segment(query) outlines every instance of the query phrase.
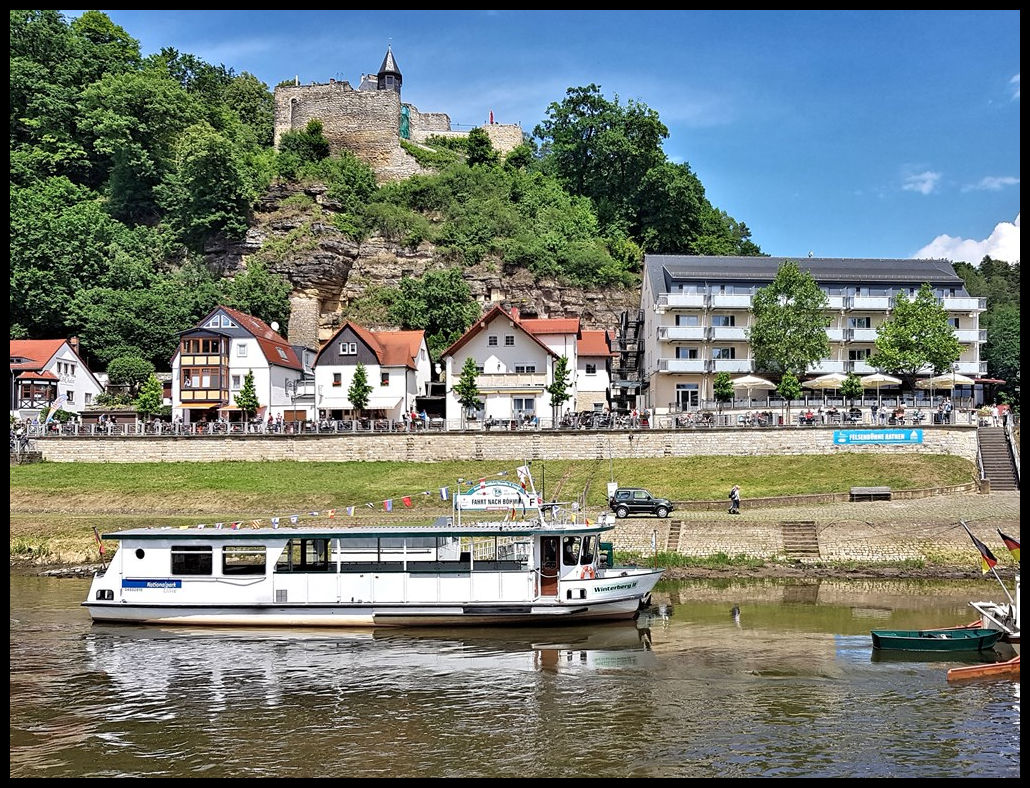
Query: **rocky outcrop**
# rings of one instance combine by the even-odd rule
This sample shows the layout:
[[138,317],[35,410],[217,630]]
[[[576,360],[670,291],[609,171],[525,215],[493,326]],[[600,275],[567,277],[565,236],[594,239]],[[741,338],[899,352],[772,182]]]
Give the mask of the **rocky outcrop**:
[[[251,260],[260,259],[271,271],[283,275],[294,285],[293,297],[318,301],[320,340],[327,339],[346,315],[374,329],[391,328],[374,315],[352,315],[353,305],[373,287],[397,287],[404,276],[418,278],[428,271],[452,265],[440,259],[432,245],[423,244],[413,249],[376,236],[357,244],[333,224],[334,206],[322,187],[276,186],[256,206],[251,226],[242,242],[214,242],[205,250],[208,263],[228,277],[245,268]],[[603,288],[577,289],[552,279],[537,279],[529,270],[507,266],[497,259],[464,268],[465,280],[484,311],[497,301],[517,306],[524,317],[580,317],[584,328],[616,330],[622,311],[639,309],[639,289]]]

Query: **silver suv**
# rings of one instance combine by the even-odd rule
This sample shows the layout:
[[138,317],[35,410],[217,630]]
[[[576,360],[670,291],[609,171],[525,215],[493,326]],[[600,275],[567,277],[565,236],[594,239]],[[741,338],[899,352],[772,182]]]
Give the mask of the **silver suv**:
[[609,507],[615,514],[617,518],[623,519],[632,514],[642,514],[653,515],[660,518],[668,517],[674,508],[672,504],[668,499],[655,497],[648,490],[641,488],[618,488],[609,501]]

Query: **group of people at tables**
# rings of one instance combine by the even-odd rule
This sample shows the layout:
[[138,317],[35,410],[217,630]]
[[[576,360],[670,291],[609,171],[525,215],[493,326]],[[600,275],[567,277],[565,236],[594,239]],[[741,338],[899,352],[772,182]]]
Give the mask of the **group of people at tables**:
[[847,411],[840,411],[834,406],[824,410],[821,405],[815,413],[810,407],[799,415],[799,424],[804,425],[850,422],[857,422],[861,420],[862,416],[861,410],[857,408],[852,408]]

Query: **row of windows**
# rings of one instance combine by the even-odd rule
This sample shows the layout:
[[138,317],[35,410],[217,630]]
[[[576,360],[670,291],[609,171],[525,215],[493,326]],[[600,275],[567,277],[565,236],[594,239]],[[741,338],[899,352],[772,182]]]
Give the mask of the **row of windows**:
[[[697,360],[701,358],[699,348],[695,347],[679,346],[675,348],[676,352],[675,358],[685,360]],[[736,359],[735,348],[729,347],[727,348],[711,348],[711,359]],[[856,361],[864,360],[870,357],[872,350],[871,348],[860,348],[858,349],[849,349],[848,354],[849,360]]]
[[[700,315],[694,314],[677,314],[675,323],[676,327],[699,327],[701,323]],[[713,314],[711,318],[711,327],[735,327],[735,315],[729,315]],[[847,318],[847,328],[858,329],[869,329],[873,327],[871,316]],[[954,328],[961,328],[959,317],[950,317],[947,322]]]
[[[504,335],[504,347],[511,347],[515,346],[515,334]],[[497,347],[499,343],[499,337],[496,335],[488,335],[487,340],[487,344],[491,347]]]
[[[380,371],[380,387],[388,387],[390,383],[390,372]],[[333,372],[332,387],[342,387],[342,373],[338,372]]]
[[[904,294],[911,298],[918,293],[919,287],[889,287],[851,286],[831,286],[820,288],[827,296],[838,296],[883,297]],[[748,295],[753,297],[757,292],[759,286],[724,284],[710,286],[686,283],[673,283],[668,292],[676,294]],[[956,287],[933,288],[933,294],[939,298],[948,298],[961,297],[961,289]]]
[[212,354],[221,354],[223,340],[219,338],[188,338],[182,340],[181,353],[185,355]]
[[56,365],[58,374],[73,376],[75,375],[75,365],[72,363],[62,362],[58,361]]

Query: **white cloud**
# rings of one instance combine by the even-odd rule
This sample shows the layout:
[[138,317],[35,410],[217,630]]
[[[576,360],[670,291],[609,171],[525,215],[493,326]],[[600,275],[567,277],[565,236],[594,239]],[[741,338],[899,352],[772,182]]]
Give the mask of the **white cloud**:
[[984,240],[965,239],[944,234],[940,235],[913,255],[916,259],[945,259],[955,262],[966,262],[977,266],[986,255],[993,259],[1013,263],[1020,261],[1020,217],[1018,213],[1014,221],[998,223],[988,238]]
[[962,187],[963,192],[975,190],[998,191],[1007,186],[1019,185],[1020,181],[1019,177],[1007,176],[989,176],[981,179],[978,183],[972,184],[968,184]]
[[914,191],[924,195],[929,194],[935,190],[937,184],[941,177],[941,173],[930,171],[928,170],[921,173],[910,175],[906,177],[902,186],[902,190]]
[[1016,74],[1015,76],[1011,78],[1010,83],[1009,83],[1013,90],[1013,100],[1020,100],[1020,75]]

